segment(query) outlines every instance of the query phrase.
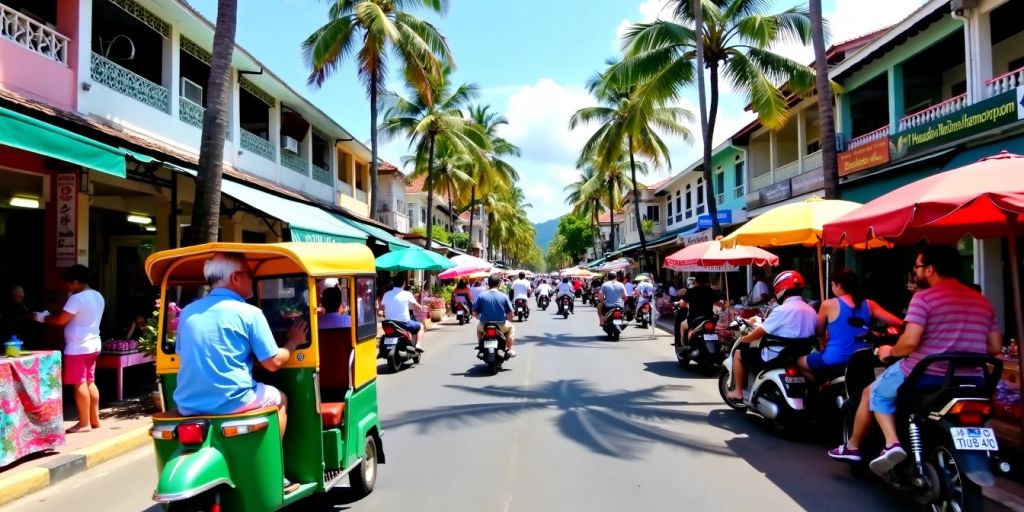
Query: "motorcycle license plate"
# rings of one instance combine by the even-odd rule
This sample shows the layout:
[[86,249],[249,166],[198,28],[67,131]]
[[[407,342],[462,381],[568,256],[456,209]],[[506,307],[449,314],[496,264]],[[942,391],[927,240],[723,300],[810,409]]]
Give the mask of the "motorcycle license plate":
[[615,326],[620,326],[624,325],[624,322],[621,320],[614,320],[613,322]]
[[993,428],[959,427],[950,428],[952,438],[955,446],[959,450],[998,451],[998,444]]
[[719,335],[717,334],[704,334],[702,338],[706,341],[718,341],[719,339]]
[[797,376],[798,377],[792,377],[786,376],[783,381],[787,384],[803,384],[805,383],[805,379],[806,378]]
[[460,317],[464,316],[464,311],[460,310],[458,311],[457,312],[457,316]]
[[396,345],[398,342],[398,338],[394,338],[392,337],[390,338],[384,338],[383,342],[384,346],[389,347]]
[[498,346],[498,340],[494,339],[487,339],[489,340],[484,340],[483,344],[484,348],[491,349],[496,349]]
[[521,313],[524,312],[523,308],[519,307],[521,308],[517,308],[517,313]]

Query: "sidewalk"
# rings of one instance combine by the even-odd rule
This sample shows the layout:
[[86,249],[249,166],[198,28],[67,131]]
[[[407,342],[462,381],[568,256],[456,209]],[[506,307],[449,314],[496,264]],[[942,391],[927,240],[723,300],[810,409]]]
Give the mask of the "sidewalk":
[[[150,414],[154,411],[148,394],[138,398],[128,398],[124,402],[114,403],[101,410],[101,428],[83,433],[67,434],[65,444],[54,451],[30,455],[0,470],[0,505],[4,504],[58,482],[147,443],[149,439]],[[76,424],[75,415],[73,404],[65,404],[64,427],[69,428]]]

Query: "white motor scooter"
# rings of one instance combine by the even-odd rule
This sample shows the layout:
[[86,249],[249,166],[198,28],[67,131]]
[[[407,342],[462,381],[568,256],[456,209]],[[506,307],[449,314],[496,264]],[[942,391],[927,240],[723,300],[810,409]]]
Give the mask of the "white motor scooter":
[[[748,372],[743,401],[730,400],[727,395],[733,388],[734,381],[732,371],[735,353],[742,345],[738,337],[723,364],[724,370],[719,379],[719,391],[726,404],[733,409],[752,412],[768,420],[778,432],[783,433],[800,422],[806,407],[805,400],[808,392],[806,379],[797,369],[796,360],[810,351],[816,343],[815,338],[792,339],[767,336],[751,345],[762,349],[762,357],[769,360],[757,374]],[[744,334],[752,332],[760,322],[738,319],[729,326]]]

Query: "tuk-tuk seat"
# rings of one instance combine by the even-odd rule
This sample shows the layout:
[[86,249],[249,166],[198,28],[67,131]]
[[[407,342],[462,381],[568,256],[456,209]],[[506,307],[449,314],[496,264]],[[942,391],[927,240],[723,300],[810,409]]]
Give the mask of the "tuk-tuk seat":
[[350,328],[341,328],[337,329],[323,329],[319,331],[320,367],[319,377],[321,400],[320,414],[323,428],[333,428],[342,424],[344,416],[344,398],[350,384],[349,379],[350,360],[352,355],[352,332]]

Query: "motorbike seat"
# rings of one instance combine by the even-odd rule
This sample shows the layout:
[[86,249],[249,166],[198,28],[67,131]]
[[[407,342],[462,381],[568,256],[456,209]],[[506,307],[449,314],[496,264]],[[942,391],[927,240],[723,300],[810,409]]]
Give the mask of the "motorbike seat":
[[412,335],[405,329],[403,325],[391,320],[383,320],[382,323],[382,329],[389,327],[393,328],[397,334],[408,339],[412,339]]
[[343,402],[322,402],[320,405],[320,414],[322,422],[322,426],[325,428],[332,428],[342,424],[344,417],[344,411],[346,404]]
[[[1002,371],[1002,362],[996,358],[982,354],[957,352],[927,356],[916,365],[897,392],[897,406],[899,410],[911,413],[925,413],[942,407],[955,398],[969,398],[992,399]],[[935,375],[927,374],[928,367],[938,367],[945,366],[944,374],[940,377],[942,383],[935,385]]]
[[483,329],[484,335],[480,340],[489,339],[487,334],[490,329],[492,329],[496,332],[496,336],[499,341],[505,341],[505,337],[501,330],[501,326],[496,323],[492,322],[488,322],[484,324]]
[[824,370],[815,375],[819,382],[823,383],[827,383],[840,377],[845,376],[846,370],[846,364],[841,364],[839,365],[834,365],[826,367]]

